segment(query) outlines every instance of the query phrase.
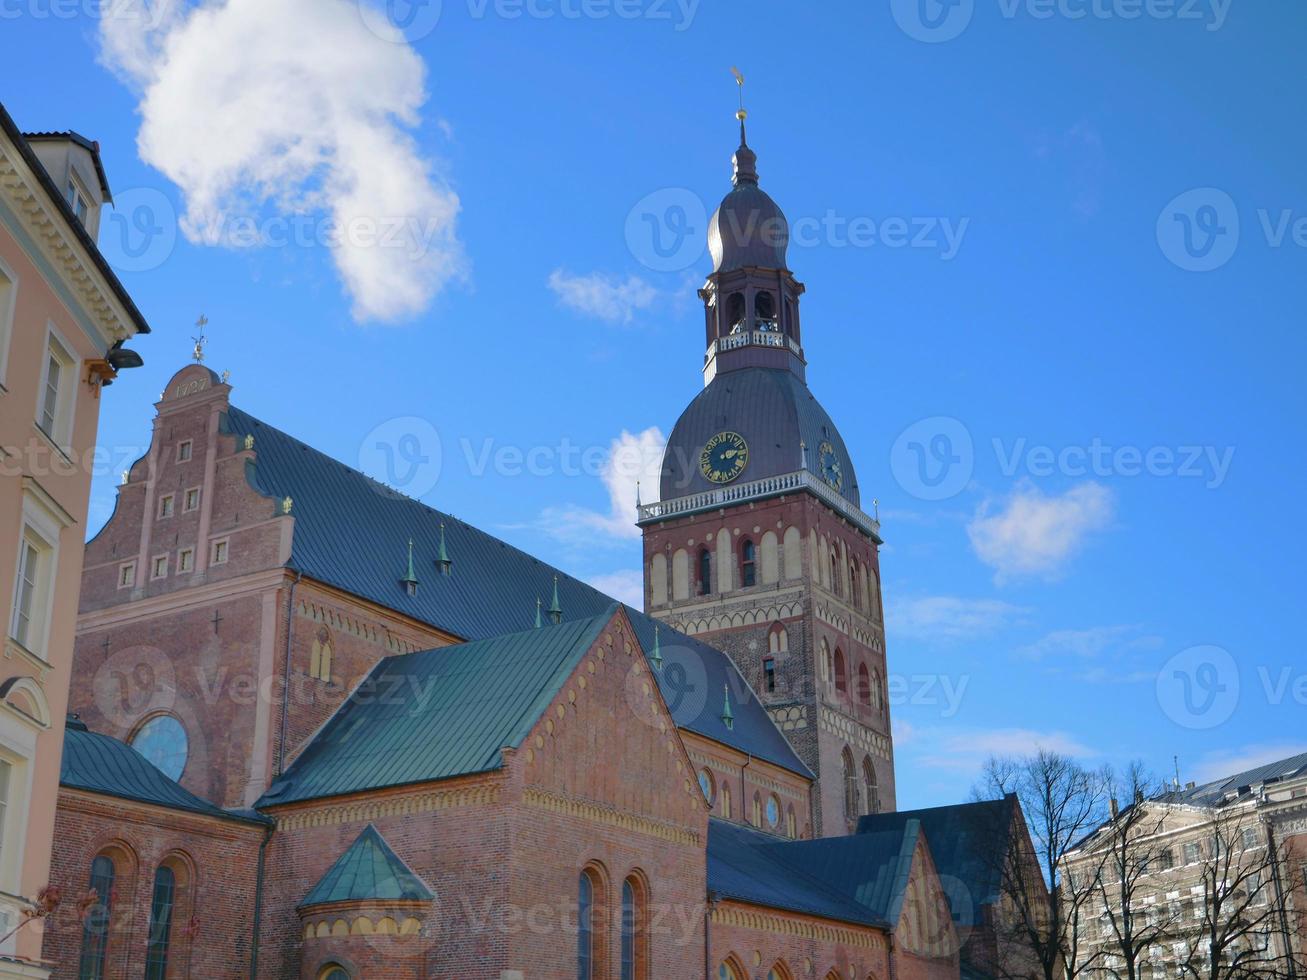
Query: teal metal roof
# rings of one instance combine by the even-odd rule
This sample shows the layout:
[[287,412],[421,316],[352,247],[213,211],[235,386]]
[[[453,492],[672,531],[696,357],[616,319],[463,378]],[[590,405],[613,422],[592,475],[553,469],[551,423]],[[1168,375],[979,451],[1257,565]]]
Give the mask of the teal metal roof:
[[603,615],[489,639],[388,658],[381,661],[324,726],[309,745],[255,805],[261,807],[380,788],[431,781],[498,769],[502,764],[501,748],[519,745],[620,606],[614,603]]
[[707,850],[709,891],[724,898],[856,924],[891,928],[900,915],[921,826],[910,820],[895,831],[803,841],[782,840],[738,824],[711,819]]
[[167,776],[126,743],[106,735],[90,732],[82,722],[70,719],[65,730],[60,779],[61,786],[208,816],[263,823],[265,819],[257,815],[224,810],[198,797]]
[[[224,429],[240,439],[252,434],[256,461],[246,472],[254,488],[276,500],[290,496],[295,523],[290,568],[467,640],[484,640],[533,627],[538,599],[551,599],[557,578],[557,594],[564,622],[600,615],[615,601],[590,586],[468,524],[399,493],[232,406],[224,418]],[[807,777],[812,777],[725,653],[663,625],[660,644],[667,660],[657,677],[677,725]],[[626,611],[647,656],[653,652],[655,620],[628,606]],[[400,579],[411,538],[419,587],[410,596]],[[735,724],[728,730],[720,718],[723,685],[730,685]],[[443,527],[444,548],[451,562],[450,575],[438,573]]]
[[1012,829],[1016,797],[1010,795],[1003,799],[912,810],[873,814],[861,817],[857,836],[898,832],[910,821],[918,822],[926,835],[937,871],[949,900],[954,921],[969,926],[983,922],[983,907],[998,902],[1000,886],[1000,868],[993,855],[1001,852]]
[[323,876],[301,903],[301,907],[345,901],[431,901],[435,896],[424,882],[402,861],[372,824],[368,824],[351,845]]

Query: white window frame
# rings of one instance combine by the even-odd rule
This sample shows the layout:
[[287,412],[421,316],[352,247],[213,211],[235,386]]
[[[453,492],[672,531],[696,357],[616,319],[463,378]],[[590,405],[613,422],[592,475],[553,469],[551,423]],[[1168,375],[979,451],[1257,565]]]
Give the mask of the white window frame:
[[[150,581],[156,581],[168,578],[168,566],[169,568],[168,554],[152,556],[150,570]],[[158,571],[160,561],[162,564],[162,572]]]
[[[59,518],[42,507],[36,497],[27,492],[24,496],[18,553],[15,558],[15,574],[6,636],[23,649],[46,661],[53,603],[54,587],[57,580],[60,533],[63,525]],[[38,563],[26,636],[20,639],[17,635],[20,593],[23,587],[25,557],[29,543],[36,549]]]
[[193,440],[189,439],[178,442],[175,461],[180,463],[190,461],[193,457]]
[[16,302],[19,284],[18,276],[9,265],[0,258],[0,275],[6,283],[0,290],[0,390],[4,389],[6,384],[8,357],[15,326],[16,314]]
[[[230,539],[224,537],[212,541],[211,545],[209,565],[219,565],[226,564],[230,556]],[[222,554],[219,558],[219,548],[222,547]]]
[[[182,513],[188,513],[193,512],[199,509],[201,501],[201,487],[190,487],[183,491]],[[194,505],[190,505],[190,497],[194,493]]]
[[178,552],[177,569],[178,574],[188,573],[194,571],[195,552],[195,548],[183,548]]
[[[93,206],[92,198],[79,178],[70,173],[67,182],[66,198],[71,210],[85,228]],[[78,205],[79,199],[82,205],[82,211],[79,212]]]
[[129,589],[133,587],[135,583],[136,569],[136,560],[119,564],[117,589]]
[[[176,511],[176,493],[168,493],[160,496],[156,512],[156,519],[161,520],[168,519],[175,515]],[[167,511],[165,514],[165,504]]]
[[[41,381],[38,387],[34,417],[37,428],[58,447],[67,454],[71,446],[78,390],[80,386],[79,364],[75,348],[58,331],[50,322],[47,326],[46,339],[41,367]],[[47,428],[44,422],[46,411],[46,399],[50,378],[49,364],[52,358],[60,363],[60,377],[55,389],[55,403],[52,424]]]

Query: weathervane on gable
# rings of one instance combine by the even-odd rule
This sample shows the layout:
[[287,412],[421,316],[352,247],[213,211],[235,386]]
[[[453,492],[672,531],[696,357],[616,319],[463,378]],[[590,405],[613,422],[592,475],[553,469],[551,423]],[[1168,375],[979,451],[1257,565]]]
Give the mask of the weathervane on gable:
[[207,342],[204,329],[208,322],[207,316],[201,314],[196,323],[199,332],[197,336],[191,337],[195,343],[193,351],[193,359],[198,363],[202,363],[205,357],[204,348]]

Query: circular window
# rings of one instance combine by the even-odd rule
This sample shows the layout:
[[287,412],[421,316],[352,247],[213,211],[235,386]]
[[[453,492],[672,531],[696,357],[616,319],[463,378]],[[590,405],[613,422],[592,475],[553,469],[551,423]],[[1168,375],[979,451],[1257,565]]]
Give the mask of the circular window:
[[780,817],[779,805],[777,799],[773,796],[768,799],[766,805],[765,814],[767,822],[770,827],[774,828],[778,825]]
[[706,769],[702,769],[699,775],[699,784],[704,796],[707,801],[712,802],[714,794],[714,784],[712,774]]
[[188,740],[186,732],[180,721],[169,715],[159,715],[146,722],[131,739],[130,745],[146,759],[172,779],[178,780],[186,767],[188,748]]

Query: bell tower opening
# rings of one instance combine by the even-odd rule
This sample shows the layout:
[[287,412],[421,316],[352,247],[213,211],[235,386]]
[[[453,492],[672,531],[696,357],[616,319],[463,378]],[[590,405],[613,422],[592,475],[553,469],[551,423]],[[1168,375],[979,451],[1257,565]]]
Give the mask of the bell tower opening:
[[861,813],[894,807],[894,773],[890,717],[879,679],[888,676],[879,586],[880,524],[862,509],[854,464],[837,427],[808,389],[799,322],[802,287],[787,266],[788,224],[779,206],[759,186],[756,153],[747,145],[741,111],[740,142],[733,156],[732,186],[709,222],[708,243],[713,267],[698,295],[704,300],[707,348],[703,367],[705,387],[683,413],[670,434],[663,461],[659,500],[638,505],[637,522],[643,531],[646,611],[728,653],[817,779],[814,793],[815,827],[821,836],[851,833]]

